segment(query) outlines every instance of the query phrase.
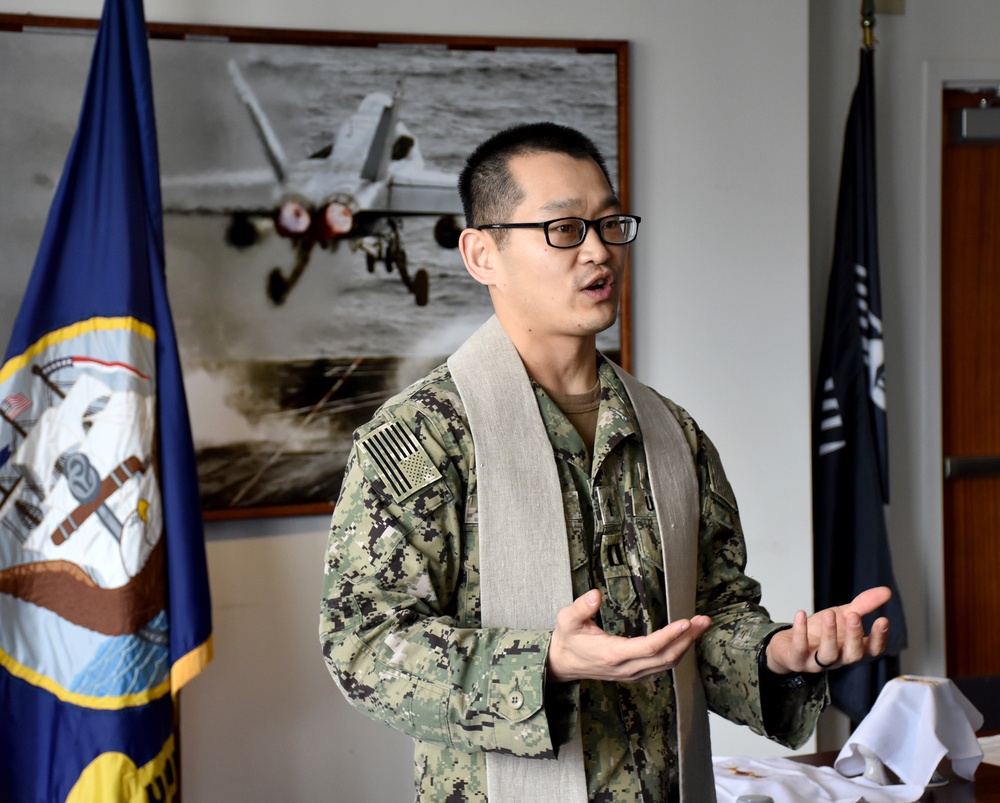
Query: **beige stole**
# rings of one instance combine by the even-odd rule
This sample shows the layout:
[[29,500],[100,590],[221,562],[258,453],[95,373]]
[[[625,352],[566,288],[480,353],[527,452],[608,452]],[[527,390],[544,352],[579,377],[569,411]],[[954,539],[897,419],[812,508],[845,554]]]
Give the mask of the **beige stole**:
[[[447,361],[463,401],[474,443],[479,514],[479,541],[482,626],[551,631],[559,610],[574,601],[561,489],[552,449],[529,378],[513,344],[494,315]],[[609,361],[627,390],[641,430],[663,548],[668,615],[671,620],[694,616],[697,569],[698,489],[690,448],[679,425],[656,394]],[[488,800],[492,803],[584,803],[588,798],[579,726],[570,743],[560,746],[558,760],[529,759],[493,752],[487,753]],[[677,710],[681,803],[711,803],[715,798],[707,709],[693,649],[673,671]]]

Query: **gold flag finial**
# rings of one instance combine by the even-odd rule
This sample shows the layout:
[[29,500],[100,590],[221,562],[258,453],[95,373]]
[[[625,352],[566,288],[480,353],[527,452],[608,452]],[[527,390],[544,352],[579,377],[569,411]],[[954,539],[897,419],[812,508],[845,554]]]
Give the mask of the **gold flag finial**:
[[875,24],[875,17],[874,0],[861,0],[861,25],[863,32],[863,42],[865,47],[869,48],[873,47],[874,38],[873,31]]

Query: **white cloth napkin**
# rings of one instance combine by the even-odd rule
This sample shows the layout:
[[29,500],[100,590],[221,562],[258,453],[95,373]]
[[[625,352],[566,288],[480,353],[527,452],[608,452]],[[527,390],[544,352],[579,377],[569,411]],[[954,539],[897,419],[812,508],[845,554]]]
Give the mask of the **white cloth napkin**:
[[834,763],[834,767],[845,776],[861,775],[865,770],[865,760],[861,753],[861,748],[868,748],[905,783],[926,786],[944,756],[949,756],[953,771],[971,781],[984,755],[974,732],[983,725],[983,717],[951,681],[945,678],[901,676],[886,684],[872,709],[850,737]]
[[911,803],[919,799],[925,790],[921,786],[899,784],[888,786],[880,786],[862,778],[850,779],[844,777],[830,767],[817,767],[782,758],[717,757],[713,760],[718,803],[734,803],[739,796],[751,794],[768,795],[777,803],[818,803],[823,802],[844,803]]
[[978,741],[984,754],[983,763],[993,764],[1000,766],[1000,735],[980,737]]

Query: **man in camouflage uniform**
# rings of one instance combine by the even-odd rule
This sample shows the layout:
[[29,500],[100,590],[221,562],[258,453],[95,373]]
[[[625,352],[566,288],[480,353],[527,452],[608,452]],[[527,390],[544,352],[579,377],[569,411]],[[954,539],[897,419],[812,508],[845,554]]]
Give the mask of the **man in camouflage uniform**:
[[[330,672],[353,706],[415,738],[415,772],[418,801],[486,801],[486,752],[495,751],[531,758],[552,758],[580,727],[590,801],[667,801],[677,799],[677,736],[671,670],[692,647],[710,710],[786,744],[798,745],[808,737],[828,697],[822,669],[881,652],[888,623],[880,619],[866,638],[859,619],[886,601],[886,589],[868,590],[849,605],[807,617],[800,611],[792,625],[774,624],[760,605],[760,586],[745,574],[745,548],[736,502],[713,444],[685,411],[664,398],[664,404],[682,427],[696,470],[699,493],[697,615],[669,623],[665,605],[661,537],[652,504],[641,433],[622,383],[596,349],[596,335],[615,321],[627,250],[639,222],[623,217],[599,152],[582,134],[550,123],[510,128],[487,141],[471,156],[459,182],[469,228],[462,233],[462,254],[471,275],[489,288],[499,321],[525,364],[554,455],[563,501],[575,603],[562,610],[550,630],[528,631],[482,626],[475,449],[461,396],[446,364],[384,404],[370,423],[358,430],[331,528],[319,634]],[[375,445],[389,436],[414,443],[407,456],[407,481]],[[542,219],[550,224],[508,231],[506,222],[531,223]]]

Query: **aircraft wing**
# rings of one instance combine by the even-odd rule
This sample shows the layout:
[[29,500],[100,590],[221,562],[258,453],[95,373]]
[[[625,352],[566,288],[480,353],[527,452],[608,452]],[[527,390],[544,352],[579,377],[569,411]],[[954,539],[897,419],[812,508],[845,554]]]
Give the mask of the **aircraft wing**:
[[397,216],[416,215],[461,215],[463,211],[457,187],[458,174],[444,172],[427,167],[417,140],[403,122],[396,124],[396,145],[405,144],[403,157],[391,162],[388,169],[385,198],[386,212]]
[[274,173],[270,168],[227,173],[207,173],[190,176],[165,177],[160,180],[164,212],[173,214],[228,215],[242,213],[249,214],[270,215],[275,206],[277,187]]
[[457,176],[423,168],[403,168],[394,172],[388,184],[388,195],[387,212],[402,216],[426,214],[435,215],[461,215],[463,211],[457,188]]

